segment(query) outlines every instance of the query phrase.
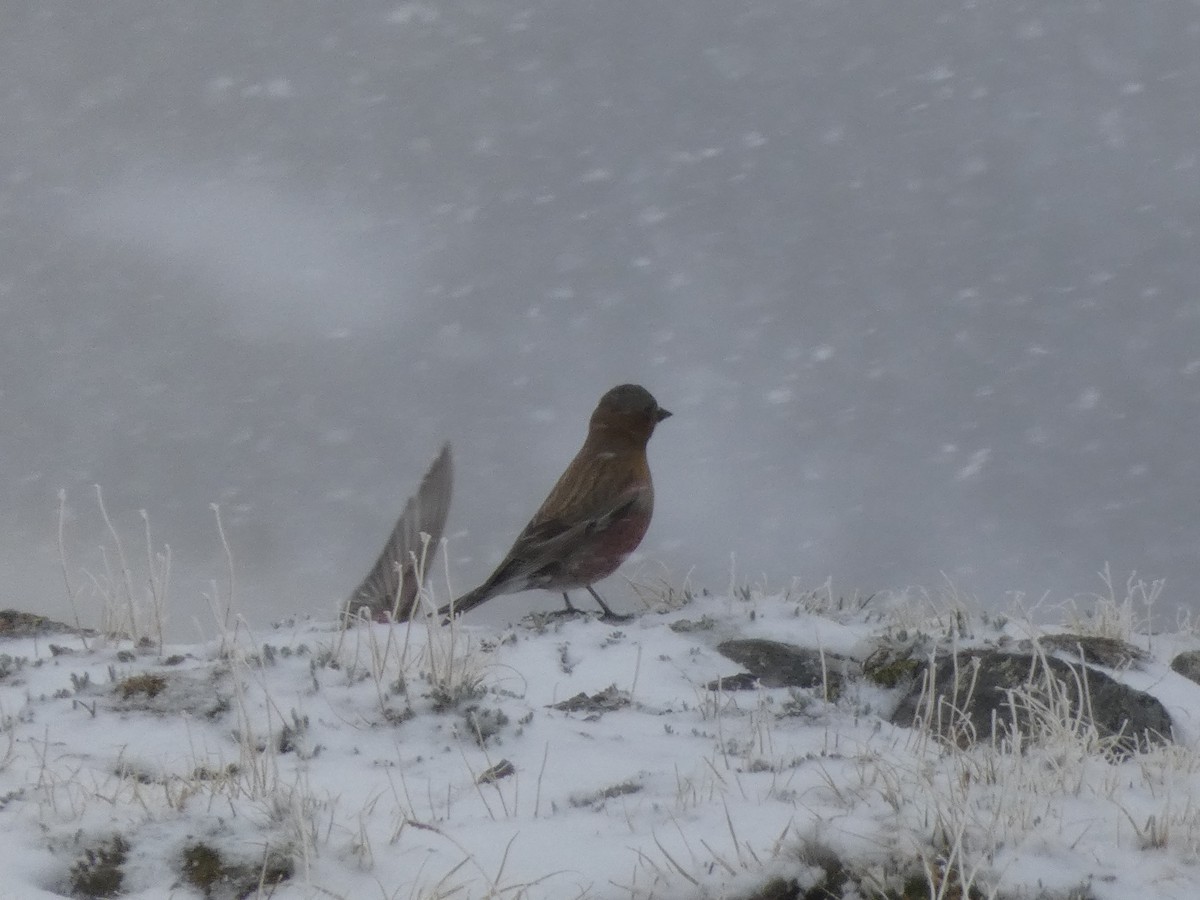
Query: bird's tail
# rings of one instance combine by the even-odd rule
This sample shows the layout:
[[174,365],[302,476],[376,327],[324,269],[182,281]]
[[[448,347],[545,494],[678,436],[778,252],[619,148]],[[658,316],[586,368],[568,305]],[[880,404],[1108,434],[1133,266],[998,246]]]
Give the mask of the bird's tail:
[[467,612],[496,595],[495,586],[490,580],[459,598],[452,603],[444,606],[438,610],[438,614],[443,617],[448,617],[452,614],[457,615]]

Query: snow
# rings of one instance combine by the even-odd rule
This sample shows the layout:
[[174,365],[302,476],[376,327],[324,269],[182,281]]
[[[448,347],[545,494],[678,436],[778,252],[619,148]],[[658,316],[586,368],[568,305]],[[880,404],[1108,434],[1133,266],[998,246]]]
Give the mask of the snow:
[[[893,881],[922,861],[966,873],[987,896],[1055,897],[1086,885],[1095,899],[1192,897],[1200,870],[1200,687],[1168,669],[1169,654],[1200,646],[1194,634],[1140,636],[1153,658],[1121,677],[1165,702],[1183,743],[1114,763],[1068,743],[1011,753],[993,747],[948,748],[923,732],[887,723],[896,694],[852,680],[844,696],[827,702],[821,690],[708,691],[706,684],[740,670],[715,650],[728,637],[766,637],[861,660],[882,633],[936,633],[948,617],[907,596],[840,602],[823,593],[654,598],[653,608],[620,626],[589,619],[530,618],[503,628],[422,623],[339,628],[332,623],[290,622],[256,635],[241,625],[211,643],[155,647],[69,634],[0,641],[0,868],[6,875],[0,898],[64,896],[74,862],[95,843],[120,834],[128,844],[124,897],[203,896],[179,876],[184,850],[201,842],[252,867],[260,867],[269,846],[295,860],[295,873],[271,897],[743,897],[775,873],[812,885],[825,858]],[[1030,623],[984,618],[966,644],[1029,637]],[[581,694],[605,701],[594,710],[553,707]],[[489,783],[482,774],[501,767],[512,772]]]

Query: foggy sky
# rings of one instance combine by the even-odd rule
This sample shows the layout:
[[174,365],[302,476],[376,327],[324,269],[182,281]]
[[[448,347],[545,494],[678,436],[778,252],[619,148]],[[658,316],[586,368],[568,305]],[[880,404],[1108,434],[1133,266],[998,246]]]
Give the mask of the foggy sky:
[[[326,615],[369,567],[402,505],[443,440],[454,442],[457,482],[449,526],[451,579],[460,592],[488,574],[578,446],[596,398],[615,383],[640,381],[673,413],[650,444],[658,502],[653,528],[626,574],[722,589],[735,578],[867,592],[952,581],[993,604],[1013,590],[1059,598],[1100,588],[1097,569],[1167,578],[1166,602],[1193,608],[1200,575],[1200,253],[1200,3],[1039,4],[915,2],[509,2],[418,4],[117,0],[96,5],[40,0],[7,4],[0,34],[0,556],[3,605],[62,614],[56,543],[57,491],[67,489],[72,567],[92,565],[104,534],[90,491],[97,482],[134,556],[144,508],[175,559],[173,621],[208,620],[198,597],[224,570],[210,503],[219,503],[235,557],[242,610],[256,622],[292,612]],[[527,595],[495,601],[494,615],[511,615],[549,598]],[[619,577],[601,587],[617,606],[633,602]]]

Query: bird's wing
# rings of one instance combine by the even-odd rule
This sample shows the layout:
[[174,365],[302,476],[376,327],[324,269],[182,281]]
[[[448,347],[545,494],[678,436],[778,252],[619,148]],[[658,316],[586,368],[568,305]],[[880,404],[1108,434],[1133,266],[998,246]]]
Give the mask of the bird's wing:
[[408,500],[376,563],[347,601],[346,611],[353,615],[363,607],[368,607],[373,617],[390,611],[396,620],[407,620],[411,616],[420,586],[417,576],[418,561],[423,575],[429,571],[442,537],[451,499],[453,472],[450,443],[446,443],[424,476],[416,494]]
[[529,587],[536,587],[539,573],[550,575],[552,566],[573,555],[575,548],[594,534],[602,531],[630,513],[635,505],[642,499],[642,491],[636,490],[621,494],[615,502],[587,517],[571,524],[556,518],[530,524],[520,536],[509,553],[505,564],[488,580],[497,586],[507,583],[530,581]]
[[455,615],[466,612],[496,596],[540,587],[539,582],[554,577],[554,567],[573,555],[575,548],[594,534],[629,514],[644,497],[645,489],[636,489],[623,493],[615,502],[594,515],[571,524],[559,519],[547,519],[531,522],[521,534],[501,564],[480,586],[439,610],[439,615],[448,616],[452,609]]

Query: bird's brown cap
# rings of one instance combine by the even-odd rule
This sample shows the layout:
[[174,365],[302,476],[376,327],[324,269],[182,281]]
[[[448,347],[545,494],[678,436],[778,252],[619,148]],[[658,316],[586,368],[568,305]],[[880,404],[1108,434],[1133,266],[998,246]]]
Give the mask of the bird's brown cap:
[[650,418],[657,422],[669,417],[672,413],[660,407],[651,393],[642,386],[635,384],[623,384],[613,388],[603,395],[598,404],[596,414],[602,413],[621,415],[632,415]]

